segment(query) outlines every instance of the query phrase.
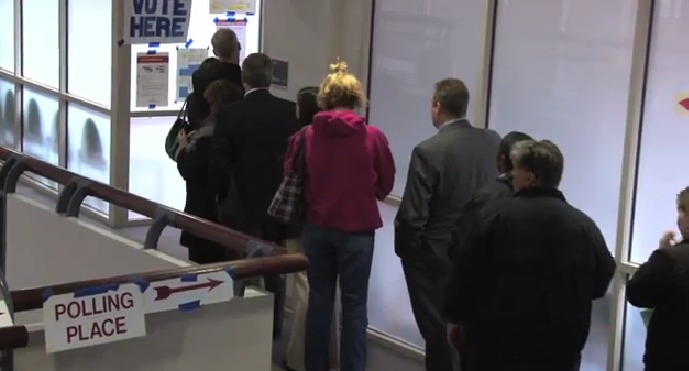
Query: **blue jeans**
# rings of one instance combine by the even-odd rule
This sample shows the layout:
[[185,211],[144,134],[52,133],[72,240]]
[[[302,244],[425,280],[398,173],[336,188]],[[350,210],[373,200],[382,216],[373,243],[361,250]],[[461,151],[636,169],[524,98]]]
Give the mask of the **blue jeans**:
[[305,348],[305,361],[306,371],[326,371],[330,369],[329,356],[330,334],[334,300],[338,278],[340,286],[342,311],[342,326],[340,356],[340,371],[365,371],[367,358],[367,345],[366,332],[368,324],[367,315],[367,307],[368,285],[371,272],[374,244],[374,231],[362,233],[350,233],[313,225],[308,223],[302,233],[302,244],[309,262],[307,273],[310,289],[306,325]]

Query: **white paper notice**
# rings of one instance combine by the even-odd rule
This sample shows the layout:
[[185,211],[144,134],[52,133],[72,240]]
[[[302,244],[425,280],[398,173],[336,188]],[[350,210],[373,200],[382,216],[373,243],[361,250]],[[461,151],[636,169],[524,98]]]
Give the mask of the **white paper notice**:
[[240,63],[244,60],[245,56],[246,42],[246,29],[247,19],[242,19],[240,20],[218,20],[217,25],[217,29],[225,28],[230,29],[234,31],[236,35],[241,47],[240,56]]
[[163,53],[149,54],[145,53],[137,53],[136,62],[137,60],[136,75],[136,96],[135,103],[136,107],[168,106],[169,76],[169,53]]
[[209,0],[209,8],[210,14],[225,14],[229,12],[234,12],[252,14],[256,14],[256,0]]
[[177,89],[176,98],[177,102],[183,102],[192,90],[192,75],[199,67],[204,60],[208,58],[209,54],[207,49],[179,49],[177,52]]
[[43,320],[45,332],[46,349],[48,353],[93,346],[138,337],[146,336],[144,298],[139,286],[135,284],[126,284],[114,287],[93,288],[92,292],[76,293],[50,296],[43,306]]
[[152,282],[143,294],[146,311],[146,313],[154,313],[171,310],[192,310],[204,305],[229,301],[234,297],[233,282],[232,277],[225,271],[186,276],[163,281]]

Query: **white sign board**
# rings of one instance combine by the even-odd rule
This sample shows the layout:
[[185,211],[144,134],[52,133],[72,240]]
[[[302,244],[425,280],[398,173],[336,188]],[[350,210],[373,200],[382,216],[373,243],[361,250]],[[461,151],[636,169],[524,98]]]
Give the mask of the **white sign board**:
[[0,300],[0,327],[10,327],[14,325],[9,309],[5,301],[4,300]]
[[165,52],[152,54],[144,53],[137,53],[136,58],[136,90],[135,103],[136,107],[168,106],[169,76],[169,54]]
[[177,52],[177,86],[176,99],[179,103],[183,102],[192,91],[192,74],[198,69],[202,62],[209,57],[208,49],[179,49]]
[[183,43],[187,41],[188,30],[190,22],[192,0],[125,0],[124,31],[124,42],[132,44],[158,42],[163,43]]
[[152,282],[150,286],[144,291],[144,297],[146,313],[154,313],[172,310],[191,310],[203,305],[211,304],[229,301],[234,295],[232,277],[225,271],[186,276],[188,277],[183,276],[179,278],[161,281]]
[[50,296],[44,303],[43,310],[43,320],[45,333],[46,351],[49,353],[86,347],[138,337],[146,336],[144,302],[140,287],[135,284],[125,284],[118,287],[114,290],[99,290],[104,292],[81,296],[77,293]]
[[226,14],[229,12],[252,14],[256,14],[256,0],[209,0],[209,8],[210,14]]
[[247,19],[243,19],[239,20],[217,20],[217,29],[221,29],[225,28],[230,29],[234,32],[241,47],[240,52],[240,64],[244,60],[246,52],[246,31]]

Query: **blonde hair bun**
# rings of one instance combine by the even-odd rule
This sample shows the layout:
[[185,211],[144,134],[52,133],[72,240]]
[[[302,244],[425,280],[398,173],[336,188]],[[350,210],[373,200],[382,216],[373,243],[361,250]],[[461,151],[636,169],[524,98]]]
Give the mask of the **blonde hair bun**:
[[347,62],[339,61],[333,64],[330,64],[330,69],[331,73],[335,74],[337,73],[341,73],[343,74],[348,72],[348,67],[346,63]]

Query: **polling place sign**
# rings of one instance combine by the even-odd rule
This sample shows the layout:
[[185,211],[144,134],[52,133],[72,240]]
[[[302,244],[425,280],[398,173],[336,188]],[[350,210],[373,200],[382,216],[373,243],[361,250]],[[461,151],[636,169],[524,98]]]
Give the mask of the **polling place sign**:
[[123,39],[125,43],[132,44],[150,43],[154,42],[161,43],[183,43],[187,41],[191,10],[192,0],[125,0],[124,32]]
[[143,295],[139,286],[135,284],[125,284],[90,288],[67,294],[50,296],[44,303],[43,310],[43,318],[46,347],[48,353],[93,346],[133,338],[146,336],[144,302]]

